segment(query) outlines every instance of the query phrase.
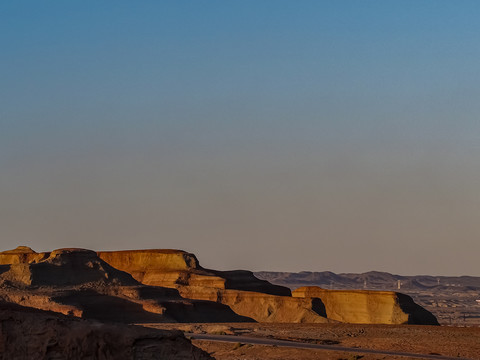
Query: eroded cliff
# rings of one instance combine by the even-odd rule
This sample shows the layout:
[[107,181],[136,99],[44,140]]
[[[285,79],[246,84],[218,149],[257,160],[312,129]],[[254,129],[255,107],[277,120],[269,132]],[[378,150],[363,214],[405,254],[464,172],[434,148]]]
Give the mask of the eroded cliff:
[[331,291],[313,287],[297,289],[292,296],[290,289],[257,279],[251,271],[219,271],[202,268],[194,254],[178,250],[144,250],[97,252],[81,249],[62,249],[38,254],[30,248],[20,247],[0,254],[0,299],[18,304],[85,318],[131,323],[164,322],[237,322],[241,321],[311,323],[336,322],[398,324],[406,323],[419,324],[436,324],[436,318],[413,302],[411,298],[402,294],[391,292],[359,291]]
[[352,323],[375,324],[423,324],[438,325],[436,318],[429,312],[415,303],[410,296],[391,291],[347,290],[329,290],[314,286],[298,288],[291,293],[293,297],[309,299],[320,299],[324,305],[327,318],[343,322]]
[[290,296],[291,292],[289,288],[272,284],[267,281],[256,278],[252,272],[243,270],[229,271],[222,271],[206,269],[200,266],[199,262],[195,255],[179,250],[155,250],[105,251],[97,253],[100,258],[117,269],[127,272],[140,282],[147,285],[170,287],[185,286],[195,286],[218,289],[225,289],[249,291],[254,291],[272,295]]
[[21,305],[86,318],[109,321],[132,323],[145,322],[225,322],[254,321],[250,318],[238,315],[229,307],[220,303],[183,298],[176,289],[154,286],[147,286],[138,282],[128,273],[113,267],[98,257],[95,251],[80,249],[60,249],[46,253],[35,253],[32,249],[18,248],[2,257],[0,253],[0,286],[0,299]]
[[251,318],[259,322],[303,322],[322,323],[328,321],[318,307],[313,304],[311,299],[300,299],[292,298],[290,289],[281,286],[277,286],[255,277],[252,272],[243,270],[229,271],[222,271],[206,269],[200,266],[198,259],[192,254],[177,250],[136,250],[134,251],[98,252],[99,257],[114,267],[130,273],[133,277],[144,284],[177,289],[182,297],[190,299],[210,301],[225,305],[232,309],[238,315]]

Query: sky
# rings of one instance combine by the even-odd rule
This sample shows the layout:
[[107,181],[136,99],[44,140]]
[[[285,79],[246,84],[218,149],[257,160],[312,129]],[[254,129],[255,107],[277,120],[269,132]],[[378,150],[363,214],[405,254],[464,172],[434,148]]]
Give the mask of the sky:
[[14,0],[0,3],[0,251],[25,244],[38,251],[72,247],[106,250],[154,248],[182,249],[196,254],[203,266],[218,269],[357,272],[376,270],[400,274],[480,275],[480,55],[480,4],[476,1],[415,0],[243,1],[36,1]]

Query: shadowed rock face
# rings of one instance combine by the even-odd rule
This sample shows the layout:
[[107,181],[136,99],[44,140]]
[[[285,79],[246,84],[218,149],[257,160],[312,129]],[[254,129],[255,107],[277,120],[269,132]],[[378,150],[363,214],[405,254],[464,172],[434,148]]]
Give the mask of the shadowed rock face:
[[214,301],[228,306],[237,314],[250,317],[259,322],[303,323],[325,323],[329,322],[325,315],[324,308],[317,303],[316,299],[305,299],[295,298],[288,296],[279,296],[266,294],[259,292],[243,291],[237,290],[205,288],[184,286],[176,287],[182,296],[186,298]]
[[133,250],[126,251],[97,252],[98,256],[103,260],[116,268],[129,273],[138,281],[144,284],[149,285],[170,287],[185,286],[196,286],[209,288],[239,290],[260,292],[266,294],[284,296],[290,296],[291,292],[289,288],[272,284],[267,281],[256,278],[252,272],[243,270],[229,271],[221,271],[205,269],[201,267],[195,255],[179,250]]
[[144,284],[174,288],[178,290],[181,296],[185,298],[215,302],[228,306],[238,315],[251,318],[259,322],[301,322],[322,323],[329,322],[322,313],[317,312],[318,307],[313,305],[311,299],[298,299],[292,298],[290,289],[281,286],[277,286],[255,277],[252,272],[243,270],[229,271],[221,271],[206,269],[201,267],[196,257],[192,254],[177,250],[135,250],[137,251],[98,252],[99,257],[114,267],[130,273],[136,279]]
[[[10,265],[10,270],[3,274],[3,277],[14,282],[19,282],[25,285],[38,286],[46,286],[50,285],[61,286],[70,286],[94,282],[113,283],[121,285],[134,285],[138,283],[128,274],[114,268],[105,262],[98,258],[95,252],[89,250],[79,249],[60,249],[47,253],[38,254],[34,253],[23,254],[27,256],[15,255],[19,257]],[[17,260],[24,260],[26,261],[17,263]]]
[[17,360],[56,359],[60,360],[77,359],[92,359],[105,360],[109,359],[128,360],[137,360],[159,358],[164,359],[203,360],[212,359],[208,354],[195,347],[179,332],[149,329],[137,327],[128,327],[124,325],[107,325],[73,318],[7,303],[0,302],[0,355],[1,359]]
[[177,290],[169,288],[145,286],[136,281],[129,273],[116,269],[98,257],[95,251],[80,249],[61,249],[46,253],[35,253],[32,249],[18,248],[0,255],[0,259],[5,263],[0,265],[0,299],[26,306],[86,318],[108,321],[132,323],[145,322],[175,322],[179,321],[190,322],[234,322],[253,321],[250,317],[240,316],[224,304],[182,298]]
[[0,253],[0,299],[35,308],[104,321],[137,322],[237,322],[249,321],[268,322],[314,323],[337,322],[398,324],[402,323],[425,324],[436,324],[436,319],[407,296],[392,292],[352,291],[329,291],[314,287],[297,289],[292,298],[290,289],[257,279],[251,271],[216,271],[202,268],[194,255],[180,250],[146,250],[99,252],[81,249],[61,249],[44,253],[37,253],[27,247],[20,247],[14,250]]
[[293,291],[292,296],[300,298],[319,298],[325,306],[326,316],[330,319],[351,323],[378,324],[419,324],[438,325],[436,318],[429,312],[415,303],[411,297],[400,293],[389,291],[345,290],[329,290],[313,286],[311,287],[302,287]]

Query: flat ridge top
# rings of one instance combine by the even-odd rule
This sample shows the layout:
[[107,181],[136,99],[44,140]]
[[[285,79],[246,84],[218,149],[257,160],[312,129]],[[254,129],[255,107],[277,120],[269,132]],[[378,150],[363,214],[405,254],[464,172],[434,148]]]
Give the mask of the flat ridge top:
[[97,253],[153,253],[172,254],[192,254],[183,250],[173,249],[133,249],[131,250],[105,250],[97,251]]
[[7,250],[2,252],[0,252],[0,254],[11,254],[26,253],[30,253],[35,254],[36,252],[31,248],[27,246],[19,246],[16,248],[11,250]]

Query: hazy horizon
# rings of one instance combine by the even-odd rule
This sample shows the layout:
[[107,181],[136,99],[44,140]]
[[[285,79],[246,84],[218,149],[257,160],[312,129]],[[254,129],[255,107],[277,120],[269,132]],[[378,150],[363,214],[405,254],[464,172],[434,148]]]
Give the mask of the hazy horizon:
[[480,5],[475,1],[246,1],[212,1],[106,2],[19,1],[0,4],[0,84],[0,251],[26,244],[39,252],[72,246],[99,250],[158,248],[182,249],[196,254],[202,266],[224,270],[364,272],[374,270],[406,275],[480,275],[477,256],[480,252],[480,61]]

